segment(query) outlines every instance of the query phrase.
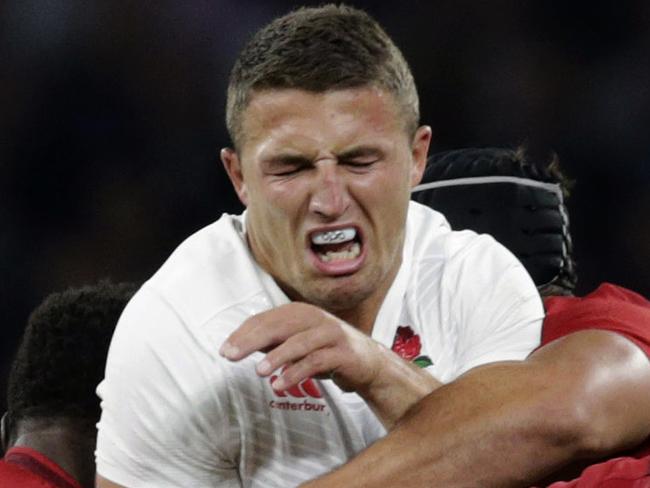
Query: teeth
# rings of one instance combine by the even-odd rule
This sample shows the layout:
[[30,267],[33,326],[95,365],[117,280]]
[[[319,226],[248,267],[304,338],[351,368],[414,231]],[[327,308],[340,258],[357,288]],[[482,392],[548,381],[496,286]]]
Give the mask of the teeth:
[[353,228],[345,228],[332,231],[323,232],[312,235],[312,243],[317,245],[332,244],[336,244],[346,242],[351,240],[355,238],[356,234],[356,230]]
[[360,252],[360,247],[359,243],[355,242],[348,251],[343,251],[337,252],[329,251],[325,253],[319,253],[319,256],[322,261],[327,262],[335,261],[340,260],[348,260],[353,259],[359,256]]

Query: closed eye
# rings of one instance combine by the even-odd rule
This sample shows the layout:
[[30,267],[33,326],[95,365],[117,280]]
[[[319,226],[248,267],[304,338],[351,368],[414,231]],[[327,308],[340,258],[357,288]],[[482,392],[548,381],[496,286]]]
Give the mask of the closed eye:
[[354,160],[342,161],[341,163],[346,165],[363,167],[372,165],[373,164],[378,161],[376,160],[378,159],[373,159],[369,160]]
[[266,162],[266,173],[272,176],[290,176],[313,166],[309,159],[298,156],[279,156],[281,157],[274,158]]
[[339,155],[339,159],[340,163],[354,169],[361,170],[370,168],[374,164],[381,160],[385,154],[380,149],[373,147],[362,146],[360,147],[354,148]]
[[296,174],[302,170],[303,169],[305,168],[302,167],[295,167],[291,169],[280,170],[269,173],[273,176],[288,176]]
[[378,162],[378,159],[375,158],[371,159],[357,159],[351,160],[341,161],[341,164],[348,167],[353,171],[364,171],[370,169],[374,164]]

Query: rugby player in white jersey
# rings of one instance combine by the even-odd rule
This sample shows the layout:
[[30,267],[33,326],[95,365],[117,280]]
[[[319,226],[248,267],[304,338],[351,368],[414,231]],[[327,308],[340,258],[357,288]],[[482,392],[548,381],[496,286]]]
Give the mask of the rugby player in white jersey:
[[99,487],[292,487],[335,468],[379,438],[416,401],[474,366],[500,360],[522,359],[538,344],[543,310],[532,281],[515,257],[490,237],[452,231],[441,214],[409,200],[411,189],[422,179],[432,129],[419,124],[418,94],[405,58],[378,24],[364,12],[341,5],[295,10],[258,31],[242,51],[231,73],[227,105],[227,123],[234,147],[222,150],[221,159],[246,212],[239,216],[226,215],[187,239],[136,295],[123,314],[111,344],[104,381],[98,387],[103,409],[96,455]]

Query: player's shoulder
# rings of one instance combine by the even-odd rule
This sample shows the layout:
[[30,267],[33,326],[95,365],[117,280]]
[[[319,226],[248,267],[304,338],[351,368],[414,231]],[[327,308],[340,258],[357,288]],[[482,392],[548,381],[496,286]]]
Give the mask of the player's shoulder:
[[586,329],[599,329],[617,332],[636,343],[650,355],[650,338],[648,326],[650,322],[650,302],[640,295],[628,289],[608,283],[603,283],[590,293],[582,297],[564,296],[553,296],[545,298],[544,302],[547,313],[544,323],[543,340],[544,344],[563,336]]
[[28,488],[55,488],[61,486],[76,488],[81,486],[72,476],[60,466],[42,453],[32,448],[21,446],[14,446],[8,450],[4,459],[0,459],[0,486]]
[[648,300],[640,294],[624,287],[603,281],[594,291],[582,298],[585,299],[596,299],[609,300],[623,302],[650,308],[650,301]]
[[618,285],[603,282],[593,291],[581,297],[569,296],[552,296],[545,298],[544,302],[549,315],[562,312],[568,309],[573,310],[581,310],[583,309],[593,311],[599,309],[603,309],[610,310],[614,307],[639,307],[650,311],[650,301],[638,293]]
[[144,288],[164,302],[188,323],[202,323],[221,309],[227,308],[261,291],[258,271],[248,250],[245,239],[243,217],[224,214],[220,219],[196,232],[179,245],[156,273],[145,283]]
[[[409,222],[419,224],[410,235],[411,243],[407,237],[407,250],[411,246],[410,263],[409,289],[417,303],[453,303],[460,297],[470,304],[474,298],[487,296],[487,290],[492,290],[495,304],[513,303],[535,297],[541,311],[541,305],[534,284],[523,266],[512,253],[488,234],[479,234],[470,230],[452,230],[440,214],[426,207],[414,206],[413,211],[420,214]],[[504,281],[508,282],[495,289],[495,283]],[[433,212],[431,218],[425,214]]]
[[159,287],[164,287],[187,275],[210,274],[208,266],[216,266],[220,269],[232,267],[231,258],[235,255],[241,255],[244,241],[243,228],[243,223],[240,216],[235,216],[224,213],[218,220],[199,230],[185,239],[172,253],[151,279]]
[[487,254],[501,256],[505,259],[517,261],[513,255],[490,235],[486,234],[480,234],[468,229],[452,229],[443,215],[427,206],[412,201],[409,210],[408,233],[412,242],[413,251],[412,255],[422,261],[431,262],[439,261],[447,263],[469,259],[474,256],[479,264]]

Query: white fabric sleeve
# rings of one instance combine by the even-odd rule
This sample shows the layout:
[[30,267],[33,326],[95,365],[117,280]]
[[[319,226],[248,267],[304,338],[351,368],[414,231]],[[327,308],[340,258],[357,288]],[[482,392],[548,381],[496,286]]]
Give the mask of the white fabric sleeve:
[[102,477],[129,488],[204,487],[240,487],[236,461],[239,451],[239,433],[230,405],[226,376],[216,354],[210,351],[159,296],[145,284],[128,305],[120,319],[110,347],[105,376],[98,388],[103,413],[99,423],[96,455],[97,471]]
[[496,361],[513,360],[522,360],[540,344],[544,312],[541,299],[532,279],[523,266],[510,251],[486,234],[474,237],[471,243],[453,256],[443,278],[443,288],[454,314],[453,321],[458,329],[458,338],[456,354],[457,376],[476,366]]

